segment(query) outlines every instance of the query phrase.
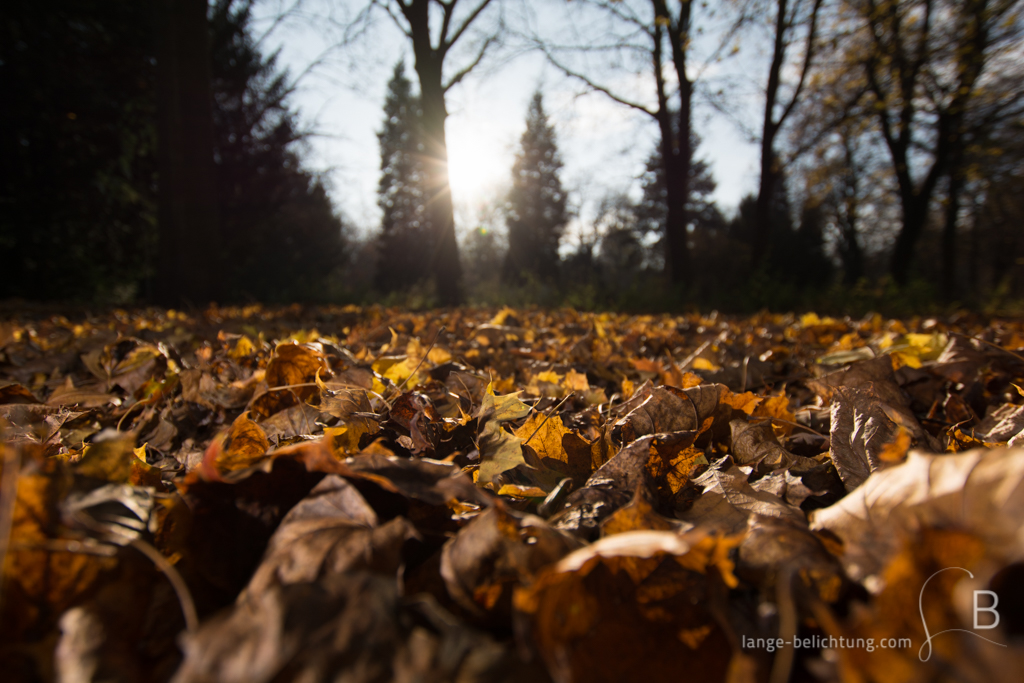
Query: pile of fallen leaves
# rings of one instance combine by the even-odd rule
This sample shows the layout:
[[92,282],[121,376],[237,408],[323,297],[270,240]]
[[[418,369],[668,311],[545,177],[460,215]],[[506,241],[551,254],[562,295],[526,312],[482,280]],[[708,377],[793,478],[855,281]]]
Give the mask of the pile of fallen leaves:
[[[1014,447],[1024,439],[1024,324],[966,315],[954,320],[831,319],[815,316],[632,316],[565,311],[460,310],[426,314],[376,308],[249,308],[189,313],[148,310],[79,318],[15,316],[0,324],[0,558],[0,667],[6,681],[500,681],[541,680],[858,681],[1017,680],[1024,667],[1024,451]],[[998,597],[999,626],[984,630],[995,613],[974,610]]]

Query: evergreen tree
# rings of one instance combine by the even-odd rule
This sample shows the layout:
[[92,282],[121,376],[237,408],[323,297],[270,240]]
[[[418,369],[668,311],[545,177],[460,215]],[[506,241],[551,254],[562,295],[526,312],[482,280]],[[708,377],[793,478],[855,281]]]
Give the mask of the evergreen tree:
[[[768,249],[759,268],[774,280],[805,287],[826,285],[831,277],[833,269],[825,253],[824,238],[824,214],[808,204],[802,210],[799,224],[794,224],[791,205],[785,189],[785,179],[783,175],[774,189],[770,209],[771,236]],[[741,199],[737,215],[729,224],[730,232],[736,240],[744,242],[752,240],[758,207],[757,196],[750,194]]]
[[[0,84],[9,101],[0,110],[0,150],[6,163],[0,164],[0,244],[6,263],[0,270],[0,295],[32,298],[126,300],[152,295],[157,255],[157,134],[156,16],[150,4],[101,2],[97,0],[55,0],[44,5],[22,1],[0,4]],[[217,263],[214,274],[228,298],[292,299],[314,296],[323,277],[342,262],[342,226],[317,178],[302,168],[294,145],[302,137],[286,100],[290,90],[286,76],[256,50],[249,28],[251,2],[217,1],[208,14],[214,111],[215,195],[223,240],[220,251],[198,240],[186,248],[211,251]],[[194,275],[177,270],[175,279]]]
[[423,183],[424,171],[423,151],[419,133],[419,102],[405,73],[404,59],[396,64],[387,91],[384,107],[384,124],[378,135],[381,158],[381,176],[378,187],[378,205],[383,213],[378,245],[378,258],[375,282],[378,289],[385,292],[405,290],[429,277],[430,256],[433,252],[434,240],[427,217]]
[[344,257],[343,224],[334,212],[324,186],[314,175],[303,169],[295,147],[302,138],[295,113],[286,102],[293,89],[286,73],[276,68],[276,54],[265,58],[257,48],[249,30],[252,1],[217,0],[210,13],[214,107],[215,149],[227,295],[230,299],[284,300],[316,297],[325,277],[341,265]]
[[558,175],[562,165],[557,147],[554,129],[544,112],[541,92],[535,92],[528,111],[526,130],[521,138],[520,148],[513,166],[512,187],[509,194],[506,222],[508,229],[509,248],[504,269],[504,280],[513,283],[521,283],[531,276],[540,281],[549,281],[558,273],[559,259],[558,248],[563,231],[569,220],[566,195]]
[[[641,178],[642,198],[635,208],[637,230],[641,239],[652,246],[649,252],[649,265],[653,267],[663,264],[664,247],[663,243],[667,218],[668,194],[670,190],[665,181],[660,147],[655,147],[645,164],[645,172]],[[684,202],[686,217],[686,228],[691,241],[702,232],[716,231],[724,225],[724,219],[711,197],[716,187],[709,164],[701,159],[692,158],[688,165],[690,176],[688,185],[689,195]],[[700,145],[700,137],[691,132],[690,148],[694,157]]]
[[43,3],[15,0],[0,3],[0,154],[0,298],[15,296],[31,299],[71,298],[123,300],[135,295],[156,249],[155,174],[156,170],[155,85],[152,46],[152,9],[149,3],[59,0]]

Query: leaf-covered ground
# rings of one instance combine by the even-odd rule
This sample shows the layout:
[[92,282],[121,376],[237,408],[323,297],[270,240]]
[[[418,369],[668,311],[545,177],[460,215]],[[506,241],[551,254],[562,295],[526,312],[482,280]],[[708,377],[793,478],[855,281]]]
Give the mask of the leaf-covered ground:
[[[6,681],[675,681],[1016,681],[1024,669],[1024,449],[1024,324],[965,315],[955,320],[828,319],[815,316],[633,316],[562,311],[460,310],[424,314],[376,308],[249,308],[192,313],[146,310],[72,319],[24,314],[0,322],[0,551],[3,561],[0,667]],[[976,590],[994,591],[1001,623],[988,630],[995,613],[973,611],[993,598]]]

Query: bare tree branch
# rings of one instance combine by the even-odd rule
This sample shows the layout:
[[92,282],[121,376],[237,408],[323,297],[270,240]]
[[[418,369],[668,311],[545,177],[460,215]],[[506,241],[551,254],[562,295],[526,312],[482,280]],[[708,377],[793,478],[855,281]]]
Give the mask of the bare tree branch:
[[592,90],[603,94],[618,103],[642,112],[656,119],[658,113],[638,103],[626,99],[614,93],[606,87],[601,85],[584,75],[567,67],[563,64],[543,45],[539,45],[539,49],[543,52],[551,64],[563,72],[567,76],[579,80]]
[[[389,1],[387,0],[371,0],[370,6],[379,6],[384,10],[391,19],[394,24],[408,39],[412,38],[411,32],[398,16],[394,12]],[[398,0],[398,4],[404,7],[402,0]]]
[[[458,41],[468,28],[491,2],[491,0],[482,0],[480,3],[462,23],[456,30],[450,39],[446,41],[444,39],[444,33],[442,33],[442,43],[439,48],[445,53]],[[454,6],[454,1],[452,3]]]
[[492,35],[488,37],[475,57],[474,60],[454,74],[448,82],[441,87],[445,93],[464,79],[464,77],[477,67],[484,57],[489,47],[497,41],[497,37]]
[[803,64],[801,70],[798,83],[789,102],[778,119],[778,125],[780,129],[793,110],[804,88],[808,74],[811,69],[813,60],[817,28],[817,22],[822,0],[814,0],[808,30]]

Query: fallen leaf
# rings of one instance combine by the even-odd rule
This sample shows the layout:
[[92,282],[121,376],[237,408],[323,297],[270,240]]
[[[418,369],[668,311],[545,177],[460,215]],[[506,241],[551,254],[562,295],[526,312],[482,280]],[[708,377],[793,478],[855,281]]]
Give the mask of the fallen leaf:
[[787,504],[777,496],[753,489],[747,481],[747,476],[730,460],[715,464],[692,482],[702,491],[690,509],[677,510],[677,517],[696,525],[730,534],[738,533],[746,528],[750,516],[754,514],[803,522],[805,518],[799,509]]
[[813,512],[812,528],[829,530],[843,539],[846,549],[843,560],[849,575],[858,581],[877,574],[921,526],[959,528],[976,535],[983,540],[990,553],[1005,563],[1024,559],[1024,543],[1017,520],[1024,518],[1024,450],[1018,449],[970,450],[955,454],[931,455],[912,450],[904,463],[874,473],[858,488],[833,506]]
[[527,416],[532,409],[518,398],[519,392],[502,396],[495,396],[492,385],[488,385],[479,410],[478,416],[481,421],[490,420],[497,422],[503,422],[517,420]]
[[722,541],[697,536],[692,540],[668,531],[633,531],[610,536],[569,555],[543,573],[532,583],[516,590],[514,601],[521,637],[538,652],[556,680],[672,680],[683,670],[696,680],[723,680],[731,658],[728,629],[715,618],[716,584],[734,580],[725,555],[719,548]]
[[500,620],[507,620],[511,614],[512,591],[515,587],[530,580],[542,568],[551,564],[579,546],[575,539],[552,528],[543,520],[532,515],[521,516],[506,510],[491,508],[478,515],[445,544],[441,557],[440,571],[450,596],[462,607],[477,615],[492,613]]
[[248,417],[248,412],[240,414],[233,423],[224,440],[223,445],[215,456],[212,464],[219,473],[231,472],[249,467],[263,459],[270,446],[270,442],[262,428]]
[[526,463],[522,453],[522,439],[507,432],[501,427],[501,423],[496,419],[487,423],[479,438],[480,458],[480,480],[485,483],[493,481],[495,477],[504,472]]

